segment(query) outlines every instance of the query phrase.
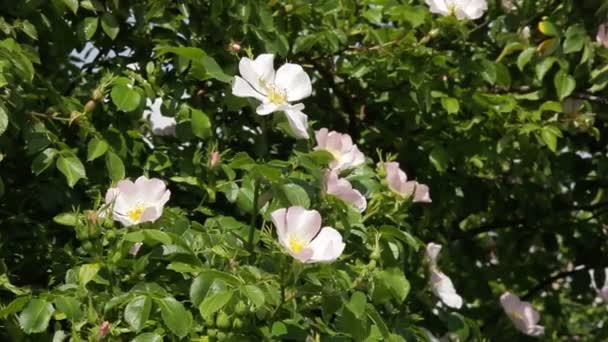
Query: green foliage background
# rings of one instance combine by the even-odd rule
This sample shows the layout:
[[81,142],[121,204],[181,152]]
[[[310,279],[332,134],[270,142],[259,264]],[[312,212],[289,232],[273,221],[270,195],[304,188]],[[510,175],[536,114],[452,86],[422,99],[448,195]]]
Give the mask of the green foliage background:
[[[531,0],[489,1],[489,11],[474,23],[431,14],[423,1],[411,0],[247,0],[243,1],[165,0],[32,0],[0,2],[0,336],[3,340],[42,341],[65,334],[73,340],[96,340],[102,320],[111,322],[109,340],[272,340],[287,339],[424,341],[424,327],[439,337],[448,331],[462,340],[525,341],[504,315],[497,299],[506,289],[534,303],[548,332],[541,340],[607,340],[606,304],[596,302],[588,270],[595,270],[597,284],[604,284],[603,269],[608,266],[605,222],[607,212],[606,97],[608,49],[595,42],[596,27],[606,19],[608,3],[598,0]],[[328,155],[312,152],[313,141],[296,141],[283,134],[281,115],[263,118],[255,115],[253,102],[231,96],[230,81],[247,49],[254,55],[274,52],[276,60],[302,64],[313,80],[314,95],[304,101],[311,126],[349,133],[373,162],[348,177],[374,204],[362,217],[346,204],[319,195],[321,171]],[[324,223],[339,228],[347,241],[345,256],[331,265],[304,266],[292,262],[279,248],[267,214],[274,209],[297,204],[321,211]],[[160,221],[131,230],[91,217],[112,181],[143,174],[166,180],[173,195]],[[430,186],[432,205],[397,203],[375,169],[379,150],[394,155],[410,177]],[[450,276],[467,305],[460,310],[436,309],[420,247],[431,240],[444,245],[440,268]],[[162,112],[177,119],[177,137],[155,136],[142,116],[148,99],[163,98]],[[222,152],[221,167],[209,167],[209,154],[215,149]],[[145,243],[137,257],[127,254],[132,242]],[[94,51],[81,58],[71,52]],[[252,246],[247,234],[255,227]]]

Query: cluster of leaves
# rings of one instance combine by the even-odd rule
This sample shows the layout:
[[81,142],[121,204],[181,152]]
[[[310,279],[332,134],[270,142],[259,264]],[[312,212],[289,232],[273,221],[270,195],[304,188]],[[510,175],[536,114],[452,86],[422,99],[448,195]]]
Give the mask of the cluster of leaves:
[[[51,1],[0,1],[0,338],[10,340],[95,339],[103,335],[103,321],[111,322],[107,339],[147,341],[190,340],[336,339],[410,341],[427,339],[425,330],[463,340],[512,340],[522,338],[501,311],[497,298],[506,290],[519,294],[539,308],[547,339],[608,339],[605,304],[597,305],[588,270],[595,270],[595,283],[602,284],[607,250],[605,222],[608,206],[604,193],[608,160],[604,146],[608,50],[594,41],[597,26],[606,18],[607,5],[601,0],[507,0],[490,2],[488,12],[475,23],[432,15],[423,1],[356,0],[178,0],[55,0]],[[377,149],[397,156],[410,177],[430,185],[433,205],[411,206],[389,194],[381,171],[368,166],[352,171],[348,179],[368,198],[369,208],[362,215],[350,205],[321,194],[321,173],[331,156],[312,151],[313,141],[295,141],[283,134],[281,118],[256,116],[254,104],[230,94],[230,85],[241,55],[275,53],[278,58],[303,65],[313,80],[314,95],[305,102],[311,125],[349,133],[375,165]],[[330,265],[303,265],[293,261],[280,248],[268,216],[272,210],[296,204],[321,211],[324,223],[340,229],[347,245],[343,258]],[[93,214],[110,183],[143,173],[166,180],[173,195],[161,220],[134,228],[122,228]],[[427,287],[427,274],[420,247],[431,240],[446,246],[440,269],[449,274],[467,305],[457,312],[439,306]],[[176,117],[175,137],[155,135],[143,115],[149,103],[161,97],[163,115]],[[219,165],[209,163],[211,151],[222,151]],[[137,255],[128,253],[134,243],[144,243]]]

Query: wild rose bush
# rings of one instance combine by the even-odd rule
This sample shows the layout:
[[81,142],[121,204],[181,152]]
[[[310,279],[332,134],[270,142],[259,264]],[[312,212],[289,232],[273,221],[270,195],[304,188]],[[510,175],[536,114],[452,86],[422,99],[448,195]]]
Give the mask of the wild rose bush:
[[608,48],[607,7],[602,1],[463,0],[181,1],[53,0],[0,3],[0,339],[18,341],[240,341],[285,340],[426,341],[607,340],[606,318],[608,296],[605,179],[608,162],[604,146]]

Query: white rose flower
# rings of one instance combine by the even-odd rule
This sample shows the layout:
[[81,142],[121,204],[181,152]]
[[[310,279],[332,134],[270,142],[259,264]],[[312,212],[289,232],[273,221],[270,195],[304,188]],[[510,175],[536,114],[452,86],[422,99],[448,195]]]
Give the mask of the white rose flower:
[[487,9],[487,0],[426,0],[426,4],[430,7],[430,11],[433,13],[439,14],[443,16],[454,15],[460,20],[474,20],[481,17]]
[[505,292],[500,298],[501,305],[508,316],[517,329],[523,333],[530,336],[541,336],[545,333],[545,328],[537,324],[540,319],[540,315],[529,302],[521,301],[519,297],[509,292]]
[[292,104],[293,102],[301,100],[311,95],[312,91],[312,85],[309,77],[300,65],[288,63],[284,64],[275,72],[273,63],[275,55],[269,54],[262,54],[254,60],[244,57],[240,60],[239,71],[242,77],[236,76],[232,87],[233,95],[240,97],[252,97],[262,102],[256,109],[257,114],[264,115],[279,111],[284,112],[291,128],[296,137],[305,139],[309,138],[307,117],[302,111],[304,105],[300,103]]

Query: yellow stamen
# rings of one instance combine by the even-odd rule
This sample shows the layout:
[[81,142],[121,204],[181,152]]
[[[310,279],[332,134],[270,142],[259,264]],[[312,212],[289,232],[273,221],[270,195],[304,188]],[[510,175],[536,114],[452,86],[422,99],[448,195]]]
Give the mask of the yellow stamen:
[[449,16],[450,15],[454,15],[456,10],[456,5],[454,4],[450,4],[448,7]]
[[289,241],[289,246],[290,250],[294,253],[299,253],[305,246],[305,245],[302,241],[297,239],[298,238],[291,238]]
[[276,104],[281,104],[285,103],[287,98],[287,94],[283,91],[280,90],[275,87],[268,87],[267,90],[267,96],[271,103]]
[[138,222],[146,209],[142,203],[137,203],[132,209],[127,212],[127,216],[129,217],[131,221],[136,222]]

